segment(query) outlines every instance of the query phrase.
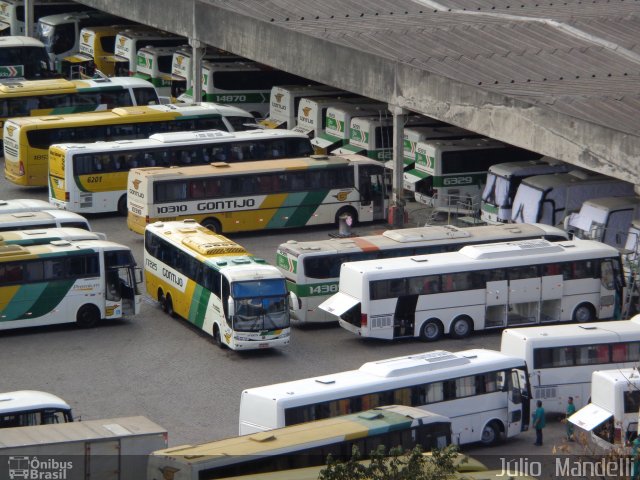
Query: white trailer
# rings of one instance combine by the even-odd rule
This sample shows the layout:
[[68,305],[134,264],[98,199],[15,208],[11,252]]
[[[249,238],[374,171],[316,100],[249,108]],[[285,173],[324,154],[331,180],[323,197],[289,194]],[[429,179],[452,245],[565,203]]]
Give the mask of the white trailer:
[[145,478],[148,459],[151,452],[168,447],[167,430],[142,416],[120,418],[0,429],[0,455],[8,460],[0,465],[0,478],[55,478],[69,480],[137,480]]

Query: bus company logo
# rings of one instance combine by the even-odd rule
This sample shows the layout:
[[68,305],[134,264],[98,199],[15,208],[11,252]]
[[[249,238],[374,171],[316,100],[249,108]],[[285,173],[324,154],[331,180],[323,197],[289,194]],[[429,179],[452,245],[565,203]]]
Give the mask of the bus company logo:
[[126,37],[123,36],[119,38],[119,45],[122,49],[125,45],[126,41]]
[[5,3],[1,3],[0,6],[0,13],[5,14],[7,13],[7,4]]
[[83,32],[82,37],[84,43],[88,43],[91,36],[89,33],[84,33]]
[[332,197],[336,198],[338,201],[342,202],[346,201],[350,191],[341,191],[339,192]]
[[23,456],[9,456],[8,461],[8,472],[10,480],[21,478],[27,480],[67,480],[69,471],[73,468],[72,461],[61,461],[51,458],[45,460],[41,460],[37,457]]
[[183,62],[184,60],[184,56],[178,55],[180,56],[176,56],[176,63],[178,67],[182,67]]
[[13,136],[13,134],[17,127],[10,125],[8,126],[6,126],[6,131],[9,136]]
[[139,186],[141,182],[142,181],[137,179],[132,182],[132,183],[135,190],[138,190]]
[[274,95],[275,98],[277,103],[280,103],[282,98],[284,97],[284,94],[280,93],[278,93]]
[[312,108],[310,107],[304,107],[303,110],[303,115],[306,117],[308,117],[310,112],[311,112]]

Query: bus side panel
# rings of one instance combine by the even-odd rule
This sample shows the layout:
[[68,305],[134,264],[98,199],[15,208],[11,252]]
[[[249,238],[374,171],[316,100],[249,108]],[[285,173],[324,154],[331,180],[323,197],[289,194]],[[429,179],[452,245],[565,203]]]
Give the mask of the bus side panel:
[[[45,282],[20,286],[14,286],[0,287],[0,329],[6,329],[24,326],[32,326],[57,323],[75,322],[75,308],[70,306],[76,302],[69,298],[63,302],[68,295],[75,296],[69,293],[74,284],[73,280],[54,282]],[[76,297],[84,297],[76,293]]]

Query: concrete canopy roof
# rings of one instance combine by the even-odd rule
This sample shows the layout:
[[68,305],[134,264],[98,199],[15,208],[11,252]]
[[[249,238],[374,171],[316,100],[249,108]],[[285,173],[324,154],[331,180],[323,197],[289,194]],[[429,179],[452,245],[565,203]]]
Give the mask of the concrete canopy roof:
[[640,184],[640,120],[640,8],[635,1],[579,1],[489,0],[255,0],[81,0],[85,4],[196,39],[207,44],[332,86],[339,87],[577,165]]

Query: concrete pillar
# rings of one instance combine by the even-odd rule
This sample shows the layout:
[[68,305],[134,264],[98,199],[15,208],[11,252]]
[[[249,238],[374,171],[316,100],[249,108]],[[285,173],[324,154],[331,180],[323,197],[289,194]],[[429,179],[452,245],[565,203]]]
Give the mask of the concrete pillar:
[[200,102],[202,98],[202,60],[204,52],[204,48],[202,47],[202,43],[194,38],[190,38],[189,43],[192,48],[191,64],[192,92],[193,101]]
[[403,151],[404,125],[407,119],[408,111],[395,105],[389,104],[389,109],[392,113],[393,117],[393,169],[392,192],[391,205],[389,209],[389,223],[395,228],[402,228],[405,224],[405,206],[403,182],[403,168],[404,170]]
[[34,36],[34,0],[24,0],[25,20],[25,26],[24,35],[30,37]]

